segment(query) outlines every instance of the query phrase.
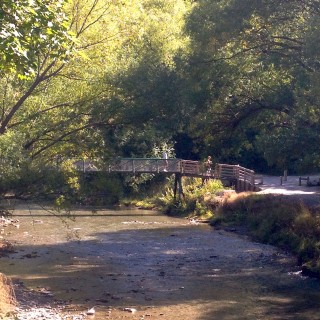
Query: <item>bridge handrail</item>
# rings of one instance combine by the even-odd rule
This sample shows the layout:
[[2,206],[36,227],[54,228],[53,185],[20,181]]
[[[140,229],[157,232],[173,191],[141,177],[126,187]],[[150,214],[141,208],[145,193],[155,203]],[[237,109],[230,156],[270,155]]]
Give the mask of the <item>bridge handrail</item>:
[[109,164],[108,169],[109,172],[123,172],[144,173],[153,173],[166,172],[175,173],[181,171],[181,159],[177,159],[149,158],[121,158],[119,159],[115,159]]
[[215,168],[215,177],[218,179],[234,179],[243,181],[248,182],[253,185],[255,184],[255,172],[252,170],[242,167],[239,165],[219,164],[217,164]]
[[[120,172],[127,173],[125,172],[138,173],[158,173],[162,172],[173,173],[179,173],[183,175],[205,177],[209,176],[202,162],[191,160],[185,160],[177,158],[171,158],[167,159],[159,158],[114,158],[107,166],[107,168],[100,168],[100,170],[105,170],[111,172]],[[252,185],[255,185],[255,172],[239,165],[221,164],[219,163],[215,165],[213,172],[209,174],[212,178],[221,179],[243,181]],[[82,171],[99,171],[98,166],[95,166],[95,162],[89,160],[75,161],[75,166]]]
[[190,175],[194,174],[195,175],[200,175],[204,173],[201,164],[202,163],[198,161],[188,160],[181,160],[181,173],[183,174]]

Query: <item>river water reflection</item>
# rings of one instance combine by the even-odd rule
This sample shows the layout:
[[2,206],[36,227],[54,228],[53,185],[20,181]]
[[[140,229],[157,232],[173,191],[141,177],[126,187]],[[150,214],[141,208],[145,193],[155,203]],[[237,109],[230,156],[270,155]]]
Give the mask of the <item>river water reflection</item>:
[[17,206],[12,214],[20,221],[19,229],[13,226],[5,229],[5,238],[14,243],[16,252],[8,257],[0,259],[1,271],[14,279],[20,279],[28,288],[45,293],[52,293],[52,299],[67,306],[66,311],[78,313],[95,306],[96,312],[95,319],[218,319],[320,319],[320,280],[301,278],[292,258],[270,246],[254,243],[242,236],[214,229],[207,225],[190,223],[187,219],[171,218],[153,211],[135,210],[99,210],[93,213],[89,210],[75,210],[71,212],[71,219],[59,214],[53,215],[39,206],[33,205],[29,207]]

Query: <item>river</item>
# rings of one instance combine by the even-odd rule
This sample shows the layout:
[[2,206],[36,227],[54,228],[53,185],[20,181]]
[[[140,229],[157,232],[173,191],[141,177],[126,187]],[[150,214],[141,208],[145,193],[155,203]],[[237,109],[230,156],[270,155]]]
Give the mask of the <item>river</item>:
[[50,212],[39,206],[16,205],[12,219],[19,219],[19,225],[6,227],[4,237],[14,244],[15,252],[0,259],[1,271],[12,278],[17,287],[18,299],[22,284],[37,300],[27,302],[31,305],[56,307],[71,319],[93,318],[84,314],[89,309],[95,307],[95,320],[110,319],[197,319],[201,320],[224,319],[320,319],[320,280],[302,277],[291,256],[271,246],[255,243],[243,236],[221,230],[217,230],[205,224],[198,224],[185,219],[171,218],[154,211],[131,209],[113,209],[92,211],[81,209],[73,210],[67,218],[64,212],[58,213]]

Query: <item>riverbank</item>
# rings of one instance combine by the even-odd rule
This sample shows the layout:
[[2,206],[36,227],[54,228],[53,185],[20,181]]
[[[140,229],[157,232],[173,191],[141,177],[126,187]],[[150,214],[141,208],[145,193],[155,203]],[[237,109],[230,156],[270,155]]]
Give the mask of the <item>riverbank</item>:
[[247,233],[253,240],[273,245],[290,252],[296,257],[299,265],[301,265],[303,274],[314,277],[320,278],[320,250],[319,246],[320,236],[320,194],[302,194],[304,193],[288,194],[264,192],[256,193],[243,193],[236,195],[232,195],[224,201],[215,214],[211,221],[211,225],[216,226],[238,227],[245,228]]
[[[320,306],[320,284],[312,279],[303,278],[290,255],[272,246],[252,242],[245,236],[213,228],[205,224],[183,218],[172,218],[150,210],[119,209],[115,210],[98,210],[93,213],[89,210],[79,209],[71,212],[73,219],[64,224],[61,219],[34,205],[15,209],[12,216],[19,219],[20,227],[9,226],[5,236],[14,244],[15,252],[9,256],[0,259],[0,268],[14,281],[18,301],[24,301],[18,312],[18,319],[29,320],[42,313],[47,320],[56,320],[67,316],[71,319],[88,319],[87,310],[95,306],[95,320],[116,319],[154,319],[158,320],[199,319],[203,320],[220,319],[286,319],[303,317],[310,320],[317,319]],[[293,304],[296,310],[290,309]]]

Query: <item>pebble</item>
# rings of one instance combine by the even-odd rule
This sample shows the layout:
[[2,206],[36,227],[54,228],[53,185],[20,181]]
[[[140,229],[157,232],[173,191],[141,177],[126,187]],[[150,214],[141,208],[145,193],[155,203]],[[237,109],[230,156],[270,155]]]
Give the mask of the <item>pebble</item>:
[[127,311],[133,313],[137,312],[137,310],[133,308],[125,308],[122,310]]

